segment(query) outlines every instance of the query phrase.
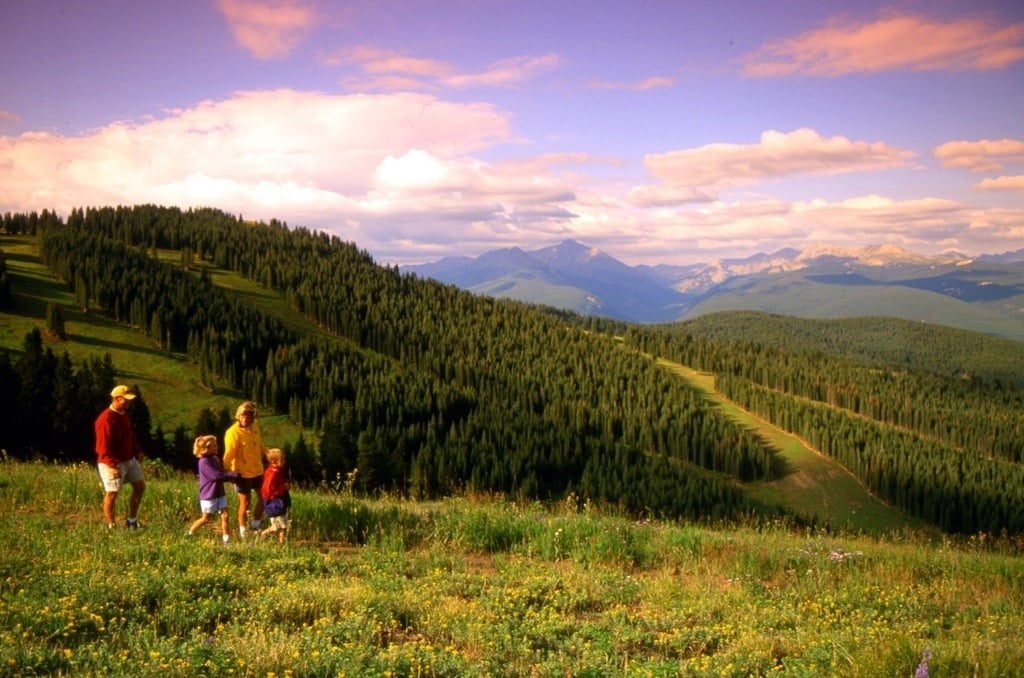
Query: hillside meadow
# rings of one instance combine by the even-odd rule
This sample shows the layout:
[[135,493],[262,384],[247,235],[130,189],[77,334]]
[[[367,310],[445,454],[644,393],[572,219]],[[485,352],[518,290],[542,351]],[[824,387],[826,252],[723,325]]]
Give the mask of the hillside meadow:
[[[110,354],[124,380],[141,388],[154,419],[168,433],[178,426],[193,427],[199,408],[232,410],[244,394],[219,381],[213,389],[202,386],[195,362],[185,355],[160,350],[153,341],[129,325],[117,323],[98,313],[85,313],[76,307],[72,295],[39,260],[34,237],[0,236],[0,247],[6,256],[8,269],[15,277],[14,308],[0,313],[0,349],[19,355],[25,335],[34,328],[44,328],[47,303],[60,305],[65,318],[66,340],[45,336],[46,346],[57,353],[67,352],[76,362],[101,352]],[[710,400],[730,418],[770,440],[793,472],[771,482],[748,483],[745,488],[749,495],[771,506],[783,506],[833,525],[877,534],[906,527],[917,530],[927,527],[875,498],[837,463],[808,449],[802,442],[727,402],[715,391],[713,377],[661,359],[658,363]],[[279,320],[300,334],[314,334],[325,340],[335,340],[291,308],[277,295],[233,272],[211,266],[210,272],[215,284]],[[260,422],[266,439],[281,447],[294,442],[300,433],[315,445],[318,441],[317,431],[293,425],[287,414],[262,412]],[[163,250],[160,254],[162,262],[172,265],[179,253]]]
[[[631,518],[573,495],[554,504],[477,494],[427,502],[386,493],[356,494],[340,479],[297,489],[290,543],[222,543],[213,530],[191,541],[183,535],[197,515],[195,479],[156,461],[147,462],[149,486],[142,509],[145,531],[108,533],[101,527],[99,486],[92,466],[0,460],[0,509],[8,520],[0,535],[0,675],[481,676],[760,676],[1019,676],[1021,615],[1021,543],[989,535],[945,537],[869,494],[854,476],[798,439],[723,397],[712,374],[652,354],[648,358],[710,402],[722,415],[770,442],[789,472],[770,481],[744,484],[745,492],[761,501],[818,518],[835,529],[797,527],[786,520],[719,523]],[[39,262],[34,239],[0,238],[13,279],[14,309],[0,313],[0,347],[17,357],[27,330],[43,326],[47,304],[58,304],[66,318],[67,340],[46,338],[47,346],[78,360],[99,352],[111,354],[121,379],[140,387],[157,425],[192,427],[200,408],[232,408],[244,394],[218,376],[203,375],[191,356],[163,347],[131,325],[81,311],[71,293]],[[297,334],[349,344],[295,311],[282,297],[223,267],[208,266],[213,285],[272,317]],[[301,432],[316,443],[316,431],[296,425],[288,414],[269,411],[261,418],[266,440],[286,446]],[[182,254],[162,249],[153,255],[172,265]]]
[[0,675],[202,676],[634,676],[1018,676],[1024,657],[1019,638],[1024,618],[1024,567],[1014,544],[982,536],[962,541],[940,540],[910,531],[879,538],[797,530],[784,524],[737,526],[630,520],[572,500],[552,506],[477,496],[426,503],[388,497],[358,498],[343,486],[296,490],[289,543],[233,542],[225,546],[213,531],[188,539],[185,525],[196,516],[195,481],[155,463],[147,463],[149,481],[142,512],[145,530],[108,532],[100,519],[100,489],[92,466],[0,461],[0,643]]

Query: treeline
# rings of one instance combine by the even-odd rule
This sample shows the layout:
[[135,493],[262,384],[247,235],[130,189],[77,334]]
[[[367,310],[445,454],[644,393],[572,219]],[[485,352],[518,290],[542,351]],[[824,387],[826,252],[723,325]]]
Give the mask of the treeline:
[[[7,453],[19,457],[46,457],[66,461],[79,461],[86,458],[82,449],[83,445],[93,459],[91,444],[93,419],[110,402],[109,393],[114,385],[115,370],[109,355],[87,359],[82,365],[74,365],[67,352],[57,355],[44,345],[42,333],[36,328],[25,337],[22,352],[15,361],[7,351],[0,352],[0,446]],[[142,442],[151,448],[150,415],[144,399],[139,397],[135,410],[134,424]]]
[[[833,357],[822,353],[800,353],[746,339],[710,341],[696,338],[682,326],[632,329],[625,336],[630,345],[715,374],[717,389],[741,406],[798,435],[851,470],[871,491],[894,505],[951,533],[1024,533],[1024,419],[1019,415],[1024,405],[1024,391],[998,379],[950,377]],[[747,328],[748,336],[756,335],[756,327]]]
[[1020,342],[947,326],[889,317],[865,317],[822,319],[800,318],[755,311],[735,311],[710,314],[677,323],[672,331],[682,331],[696,338],[724,342],[756,340],[759,345],[783,349],[796,354],[823,354],[865,366],[881,366],[983,383],[985,388],[1007,386],[1024,389],[1024,345]]
[[[984,379],[967,375],[944,376],[921,370],[914,371],[881,363],[871,364],[819,353],[807,353],[764,344],[759,340],[708,341],[697,339],[681,328],[658,329],[647,328],[642,332],[630,332],[629,337],[644,337],[634,342],[638,347],[717,375],[717,386],[728,394],[743,380],[792,396],[823,403],[875,421],[911,431],[920,436],[983,457],[996,457],[1015,462],[1024,461],[1024,387],[1014,386],[1012,380]],[[1024,355],[1024,344],[1012,342],[1018,355]],[[757,336],[757,326],[750,326],[748,333]]]
[[[89,357],[76,366],[66,350],[58,355],[44,344],[42,332],[37,327],[25,335],[19,357],[13,361],[7,351],[0,352],[0,450],[17,458],[34,459],[44,458],[62,462],[95,462],[93,424],[97,415],[110,404],[110,392],[115,384],[118,371],[109,354]],[[234,417],[225,406],[216,411],[208,408],[197,410],[194,429],[179,425],[167,433],[159,424],[154,428],[145,395],[137,385],[133,385],[136,396],[131,405],[132,426],[146,454],[177,468],[194,468],[193,441],[196,434],[216,434],[221,440]],[[302,470],[313,453],[301,434],[297,441],[284,444],[289,457]]]
[[[727,478],[746,481],[770,478],[775,471],[775,455],[759,438],[733,424],[649,359],[624,348],[597,319],[586,320],[502,300],[485,299],[374,264],[367,254],[338,239],[278,223],[250,224],[215,210],[188,210],[145,206],[75,210],[65,222],[35,219],[41,259],[71,289],[79,306],[137,327],[169,351],[186,351],[203,373],[221,380],[320,435],[304,469],[323,480],[342,476],[357,467],[362,490],[387,489],[425,497],[469,489],[555,499],[569,494],[608,502],[636,512],[678,517],[730,516],[755,510]],[[210,282],[208,266],[232,269],[276,291],[331,335],[299,336],[271,317],[245,306]],[[180,251],[180,266],[159,263],[157,251]]]

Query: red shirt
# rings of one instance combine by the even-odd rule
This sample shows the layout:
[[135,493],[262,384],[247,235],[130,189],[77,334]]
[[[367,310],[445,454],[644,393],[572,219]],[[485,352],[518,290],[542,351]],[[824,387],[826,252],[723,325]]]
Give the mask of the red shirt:
[[136,458],[141,458],[143,452],[132,428],[130,419],[126,413],[117,412],[109,406],[96,419],[94,425],[96,441],[95,449],[97,456],[98,462],[111,466]]
[[261,490],[261,497],[265,500],[277,497],[283,496],[289,489],[290,484],[285,475],[283,467],[271,465],[265,470]]

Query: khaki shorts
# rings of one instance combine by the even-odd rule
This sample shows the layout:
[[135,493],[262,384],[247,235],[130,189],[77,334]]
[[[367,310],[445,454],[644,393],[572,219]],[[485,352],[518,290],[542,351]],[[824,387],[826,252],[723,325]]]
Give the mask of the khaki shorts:
[[288,529],[288,521],[287,514],[286,514],[269,518],[270,524],[269,530],[274,532],[285,531]]
[[131,484],[142,481],[144,478],[141,465],[138,460],[134,459],[117,464],[116,468],[119,472],[119,477],[115,477],[112,472],[115,467],[112,467],[102,463],[98,463],[98,471],[101,482],[105,492],[119,492],[123,484],[127,483]]

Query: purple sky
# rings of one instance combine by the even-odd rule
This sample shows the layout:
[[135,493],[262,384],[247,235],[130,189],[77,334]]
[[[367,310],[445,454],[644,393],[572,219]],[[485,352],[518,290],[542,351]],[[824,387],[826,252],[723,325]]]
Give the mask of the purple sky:
[[217,207],[234,214],[327,231],[368,251],[380,263],[409,264],[515,246],[533,250],[571,237],[630,264],[706,262],[791,247],[893,244],[918,252],[994,253],[1024,248],[1024,1],[911,0],[895,3],[743,0],[431,1],[182,0],[175,2],[37,0],[3,4],[0,19],[0,212],[144,203]]

